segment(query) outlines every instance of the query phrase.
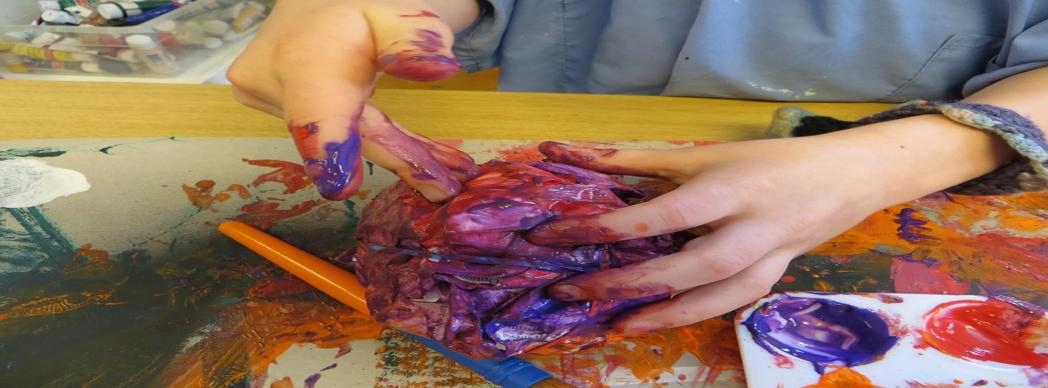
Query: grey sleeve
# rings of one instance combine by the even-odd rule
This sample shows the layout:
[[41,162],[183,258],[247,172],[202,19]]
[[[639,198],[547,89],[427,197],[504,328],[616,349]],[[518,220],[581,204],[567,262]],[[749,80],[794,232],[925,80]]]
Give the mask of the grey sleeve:
[[[1048,18],[1043,17],[1039,20],[1034,20],[1030,15],[1017,15],[1013,12],[1008,29],[1017,31],[1017,33],[1009,33],[1004,41],[1001,51],[988,64],[985,72],[970,79],[963,87],[962,94],[966,97],[986,87],[995,82],[1013,75],[1041,67],[1048,66]],[[1024,29],[1019,26],[1030,26]]]
[[501,42],[510,20],[516,0],[478,0],[481,9],[478,19],[468,28],[456,34],[453,51],[466,71],[473,72],[499,66]]

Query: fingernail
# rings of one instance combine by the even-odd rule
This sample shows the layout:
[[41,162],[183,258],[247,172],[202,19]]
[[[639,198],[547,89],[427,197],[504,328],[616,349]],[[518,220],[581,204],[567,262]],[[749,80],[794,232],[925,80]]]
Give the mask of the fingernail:
[[585,291],[581,288],[577,286],[569,284],[560,284],[551,287],[549,290],[549,295],[554,299],[562,301],[575,301],[585,299]]

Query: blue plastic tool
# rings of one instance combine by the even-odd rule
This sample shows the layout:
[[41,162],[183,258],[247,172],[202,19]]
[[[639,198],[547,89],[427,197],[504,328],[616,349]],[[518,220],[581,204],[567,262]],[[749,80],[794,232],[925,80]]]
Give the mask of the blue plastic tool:
[[523,360],[516,358],[511,358],[503,360],[478,360],[452,350],[437,341],[407,333],[401,332],[406,336],[415,340],[439,352],[447,357],[481,375],[492,383],[508,388],[529,388],[539,382],[554,377],[548,373]]

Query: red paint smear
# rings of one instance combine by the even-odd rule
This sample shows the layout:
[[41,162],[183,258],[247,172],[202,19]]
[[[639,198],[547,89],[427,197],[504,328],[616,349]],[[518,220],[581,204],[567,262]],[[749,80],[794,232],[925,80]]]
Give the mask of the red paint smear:
[[786,283],[792,283],[796,281],[796,279],[794,276],[790,275],[785,275],[781,278],[781,282]]
[[945,303],[938,306],[929,314],[923,335],[924,339],[933,347],[945,353],[956,357],[1015,365],[1032,366],[1038,368],[1048,368],[1048,355],[1036,353],[1029,344],[1028,339],[1035,335],[1032,331],[1046,319],[1043,312],[1026,310],[1012,304],[996,299],[990,299],[986,301],[958,301]]
[[776,354],[774,359],[774,363],[776,367],[784,369],[791,369],[794,367],[794,363],[788,358],[782,355]]
[[309,200],[292,206],[286,209],[280,209],[280,202],[260,200],[253,203],[243,206],[240,210],[244,213],[235,218],[238,220],[249,224],[257,228],[263,229],[267,229],[272,226],[275,222],[307,213],[322,202],[318,200]]
[[264,299],[273,299],[288,296],[302,294],[314,290],[314,288],[296,277],[290,276],[280,278],[268,279],[257,284],[248,290],[247,294],[252,297]]
[[243,159],[243,161],[251,165],[265,167],[276,168],[276,170],[258,176],[251,184],[255,188],[266,182],[272,182],[282,184],[285,188],[284,194],[288,194],[296,192],[311,185],[312,183],[301,164],[277,160],[257,160]]
[[891,267],[890,274],[894,284],[895,292],[906,293],[931,294],[966,294],[971,287],[967,284],[956,280],[948,273],[931,268],[922,263],[902,260],[895,260]]
[[298,150],[303,157],[309,159],[318,159],[323,158],[325,153],[320,143],[309,138],[316,134],[316,129],[315,125],[305,125],[307,126],[290,127],[289,131]]

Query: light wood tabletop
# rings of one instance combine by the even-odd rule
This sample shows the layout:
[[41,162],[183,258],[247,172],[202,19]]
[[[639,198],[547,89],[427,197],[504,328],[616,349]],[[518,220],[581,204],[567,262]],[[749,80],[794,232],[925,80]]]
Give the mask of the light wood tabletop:
[[[690,98],[635,96],[380,89],[373,99],[373,103],[406,127],[431,137],[452,139],[591,140],[741,140],[763,137],[773,111],[784,105],[799,106],[819,113],[849,120],[885,109],[890,105],[869,103],[792,103]],[[242,106],[232,99],[229,87],[211,85],[140,84],[0,80],[0,140],[39,138],[209,136],[235,137],[243,136],[288,137],[287,130],[281,120]]]

